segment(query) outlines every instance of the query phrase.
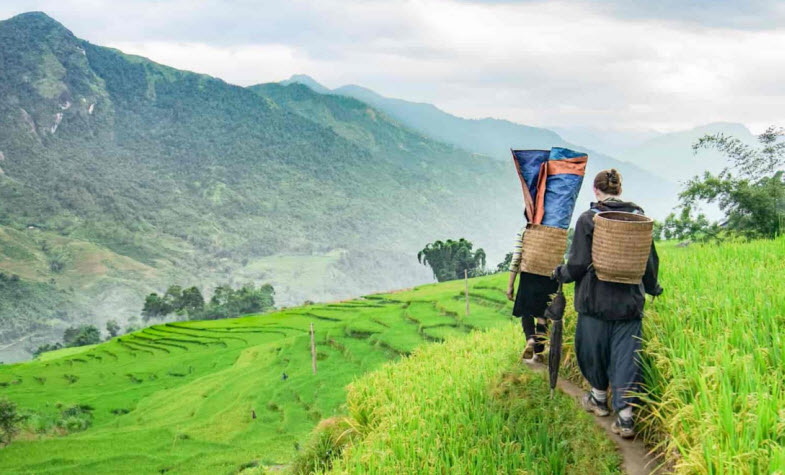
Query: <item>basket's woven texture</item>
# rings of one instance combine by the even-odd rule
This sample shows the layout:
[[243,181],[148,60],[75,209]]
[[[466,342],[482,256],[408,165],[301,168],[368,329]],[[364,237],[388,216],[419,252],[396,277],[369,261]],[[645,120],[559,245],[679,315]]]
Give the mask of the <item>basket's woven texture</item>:
[[555,268],[563,262],[567,244],[567,230],[563,229],[536,224],[528,224],[522,240],[521,271],[544,276],[551,276]]
[[650,218],[632,213],[611,211],[598,213],[594,218],[595,227],[593,235],[592,254],[593,265],[599,280],[603,281],[630,284],[640,284],[644,274],[651,247],[653,222]]

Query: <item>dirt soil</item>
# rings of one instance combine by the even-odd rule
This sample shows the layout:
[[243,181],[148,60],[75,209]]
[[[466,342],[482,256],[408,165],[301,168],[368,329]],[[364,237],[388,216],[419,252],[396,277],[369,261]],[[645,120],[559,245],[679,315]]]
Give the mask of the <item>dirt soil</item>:
[[[667,471],[658,466],[663,463],[650,453],[641,439],[626,440],[611,432],[611,425],[614,419],[612,415],[607,417],[594,417],[595,422],[607,432],[609,438],[615,442],[623,459],[622,468],[629,475],[665,474]],[[567,380],[559,379],[556,387],[579,402],[584,390]],[[539,363],[526,363],[530,368],[547,376],[548,370],[546,365]]]

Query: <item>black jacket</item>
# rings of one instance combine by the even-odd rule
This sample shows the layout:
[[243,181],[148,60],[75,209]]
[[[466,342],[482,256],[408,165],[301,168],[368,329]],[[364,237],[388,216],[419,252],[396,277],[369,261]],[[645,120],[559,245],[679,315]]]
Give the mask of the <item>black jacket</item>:
[[604,211],[644,212],[634,203],[611,199],[591,204],[591,209],[582,213],[577,222],[567,264],[557,268],[556,277],[564,283],[576,282],[574,303],[576,311],[582,315],[586,315],[605,320],[625,320],[642,318],[645,299],[645,293],[656,296],[663,292],[658,282],[658,271],[659,259],[653,242],[641,285],[625,284],[599,281],[592,265],[592,244],[595,210]]

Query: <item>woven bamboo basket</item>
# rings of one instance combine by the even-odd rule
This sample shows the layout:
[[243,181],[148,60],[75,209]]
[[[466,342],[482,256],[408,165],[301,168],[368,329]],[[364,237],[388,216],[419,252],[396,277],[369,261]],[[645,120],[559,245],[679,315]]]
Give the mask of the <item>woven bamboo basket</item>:
[[563,262],[567,244],[567,230],[559,228],[529,223],[523,236],[521,262],[520,271],[545,276],[551,276],[555,268]]
[[625,212],[608,211],[596,214],[594,218],[595,227],[593,236],[592,253],[593,266],[600,281],[630,284],[640,284],[644,275],[652,243],[653,220],[642,215]]

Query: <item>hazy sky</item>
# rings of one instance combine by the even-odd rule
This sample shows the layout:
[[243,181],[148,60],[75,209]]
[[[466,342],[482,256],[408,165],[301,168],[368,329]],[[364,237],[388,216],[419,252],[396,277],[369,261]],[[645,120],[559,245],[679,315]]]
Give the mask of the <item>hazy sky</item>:
[[1,0],[0,19],[37,9],[53,16],[80,37],[97,44],[111,46],[180,68],[209,74],[240,85],[281,80],[295,73],[309,74],[330,88],[354,82],[388,96],[433,103],[449,112],[468,117],[498,117],[532,125],[591,126],[600,128],[673,130],[716,121],[743,122],[756,132],[770,124],[785,126],[785,27],[785,2],[700,0],[696,1],[473,1],[469,0],[363,1],[129,0]]

